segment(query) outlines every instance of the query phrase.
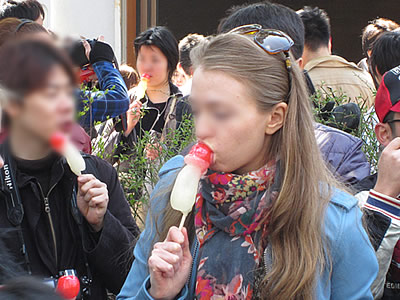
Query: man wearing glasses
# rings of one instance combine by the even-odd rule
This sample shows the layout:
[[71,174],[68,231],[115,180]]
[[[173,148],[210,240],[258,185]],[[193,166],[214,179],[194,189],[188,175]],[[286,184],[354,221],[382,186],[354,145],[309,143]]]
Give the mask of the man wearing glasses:
[[360,181],[359,188],[362,192],[357,195],[363,208],[371,241],[375,249],[379,264],[379,273],[371,288],[375,299],[400,299],[400,193],[400,66],[389,71],[384,75],[376,96],[375,107],[379,122],[375,127],[376,136],[383,149],[378,165],[378,172]]

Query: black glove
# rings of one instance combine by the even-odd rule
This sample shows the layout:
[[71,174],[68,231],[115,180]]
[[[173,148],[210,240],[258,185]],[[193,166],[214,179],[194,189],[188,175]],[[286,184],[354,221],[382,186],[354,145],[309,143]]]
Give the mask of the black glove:
[[90,54],[90,64],[93,64],[100,61],[104,61],[113,62],[115,57],[114,54],[113,50],[111,46],[105,43],[100,41],[96,41],[96,43],[92,46]]

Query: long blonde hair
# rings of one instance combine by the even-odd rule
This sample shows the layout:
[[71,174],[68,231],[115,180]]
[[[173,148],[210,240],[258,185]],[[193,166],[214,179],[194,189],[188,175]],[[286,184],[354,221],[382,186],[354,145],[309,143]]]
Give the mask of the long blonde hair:
[[[338,185],[336,181],[325,165],[316,142],[310,101],[307,93],[303,74],[293,60],[290,78],[283,54],[269,55],[249,38],[236,34],[224,34],[215,37],[193,49],[191,55],[195,70],[200,67],[204,70],[222,72],[243,83],[262,111],[268,111],[275,105],[281,102],[288,102],[286,119],[282,128],[271,137],[271,143],[268,152],[268,159],[279,157],[281,162],[281,189],[278,197],[267,213],[264,222],[268,219],[269,243],[272,250],[272,264],[263,281],[263,298],[276,300],[299,299],[309,300],[314,298],[314,293],[317,276],[330,264],[323,232],[323,221],[325,210],[330,199],[331,187]],[[162,219],[162,231],[159,236],[162,241],[170,226],[179,224],[180,215],[168,205]],[[186,225],[192,225],[188,221]]]

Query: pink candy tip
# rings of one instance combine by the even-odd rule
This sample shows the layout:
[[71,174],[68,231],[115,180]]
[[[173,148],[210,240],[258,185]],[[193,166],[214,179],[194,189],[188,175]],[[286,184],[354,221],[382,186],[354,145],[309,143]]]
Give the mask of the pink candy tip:
[[147,80],[151,78],[151,76],[149,74],[145,73],[143,75],[142,73],[142,78],[148,79]]

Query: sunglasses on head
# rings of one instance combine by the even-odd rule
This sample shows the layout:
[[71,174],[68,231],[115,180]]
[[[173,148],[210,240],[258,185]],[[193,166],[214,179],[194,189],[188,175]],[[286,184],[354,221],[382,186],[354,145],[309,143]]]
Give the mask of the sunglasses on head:
[[283,53],[285,57],[285,65],[287,70],[289,74],[289,92],[291,88],[291,67],[292,67],[290,58],[289,51],[294,44],[294,41],[285,33],[281,31],[272,29],[263,29],[261,25],[257,24],[248,24],[250,25],[245,25],[234,28],[229,33],[244,35],[252,35],[254,42],[266,52],[271,55],[274,55],[279,53]]

